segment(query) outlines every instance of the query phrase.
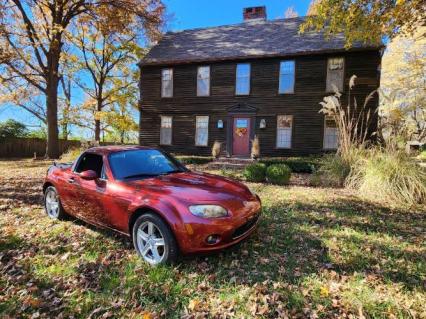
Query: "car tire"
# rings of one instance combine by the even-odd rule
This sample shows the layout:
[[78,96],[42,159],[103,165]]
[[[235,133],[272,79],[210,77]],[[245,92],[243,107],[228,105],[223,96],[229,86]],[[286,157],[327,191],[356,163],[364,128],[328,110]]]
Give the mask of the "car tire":
[[45,211],[49,218],[57,220],[64,220],[67,216],[67,215],[63,208],[60,200],[59,195],[55,187],[54,186],[50,186],[48,187],[47,187],[44,193],[44,205]]
[[178,256],[178,246],[174,235],[168,225],[164,222],[162,218],[153,213],[147,213],[138,217],[134,224],[132,232],[132,236],[134,247],[141,258],[148,263],[154,266],[161,264],[170,264],[175,262]]

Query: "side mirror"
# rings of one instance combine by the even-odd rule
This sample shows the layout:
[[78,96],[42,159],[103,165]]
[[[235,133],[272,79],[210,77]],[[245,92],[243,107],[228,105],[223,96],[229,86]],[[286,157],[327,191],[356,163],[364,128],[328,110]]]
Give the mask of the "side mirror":
[[85,180],[94,180],[98,178],[97,173],[95,171],[91,170],[87,170],[80,173],[80,177]]

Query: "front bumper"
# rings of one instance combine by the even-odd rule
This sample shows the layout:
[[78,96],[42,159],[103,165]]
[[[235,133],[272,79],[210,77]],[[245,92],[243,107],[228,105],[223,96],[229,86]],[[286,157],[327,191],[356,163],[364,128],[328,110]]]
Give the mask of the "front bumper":
[[[178,240],[181,251],[185,254],[200,253],[209,252],[223,249],[236,244],[248,237],[256,228],[261,216],[261,206],[259,201],[257,206],[246,211],[237,217],[214,219],[209,220],[205,219],[198,222],[193,221],[185,224],[185,231],[181,232]],[[209,244],[206,239],[211,235],[218,236],[220,240],[217,243]]]

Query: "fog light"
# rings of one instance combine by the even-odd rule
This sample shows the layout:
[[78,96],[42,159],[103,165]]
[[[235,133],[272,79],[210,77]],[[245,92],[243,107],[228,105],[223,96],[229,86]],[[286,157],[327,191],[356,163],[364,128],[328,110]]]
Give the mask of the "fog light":
[[218,235],[209,235],[206,239],[207,244],[212,245],[218,243],[220,240],[220,236]]

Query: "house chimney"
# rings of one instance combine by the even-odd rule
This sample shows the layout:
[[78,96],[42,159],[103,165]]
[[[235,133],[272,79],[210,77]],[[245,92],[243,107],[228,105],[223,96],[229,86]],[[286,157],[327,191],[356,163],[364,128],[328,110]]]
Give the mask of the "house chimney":
[[264,6],[261,6],[257,7],[252,7],[244,8],[243,11],[243,17],[244,21],[262,20],[266,20],[267,16],[266,11],[266,7]]

